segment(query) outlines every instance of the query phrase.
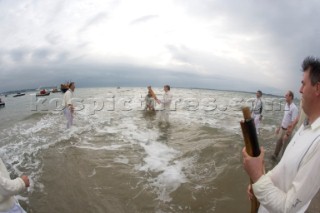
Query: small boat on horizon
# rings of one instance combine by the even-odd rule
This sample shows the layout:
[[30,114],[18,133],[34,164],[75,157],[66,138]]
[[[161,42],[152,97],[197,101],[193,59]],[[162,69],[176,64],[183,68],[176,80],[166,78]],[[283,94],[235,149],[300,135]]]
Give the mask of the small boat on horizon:
[[18,93],[15,95],[12,96],[15,97],[24,96],[26,94],[24,93]]
[[53,93],[57,93],[62,91],[57,89],[58,88],[54,88],[50,91]]
[[44,93],[40,94],[42,93],[37,93],[36,96],[46,96],[50,95],[50,92],[45,92],[47,93]]

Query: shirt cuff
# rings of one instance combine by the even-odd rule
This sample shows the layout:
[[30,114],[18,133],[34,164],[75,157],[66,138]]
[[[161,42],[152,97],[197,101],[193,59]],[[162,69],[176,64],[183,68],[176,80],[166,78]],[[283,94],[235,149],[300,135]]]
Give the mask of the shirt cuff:
[[271,180],[268,176],[264,174],[265,175],[262,175],[253,185],[252,183],[253,190],[255,194],[255,195],[259,193],[264,189],[265,189],[265,187],[271,183],[272,184],[273,184]]

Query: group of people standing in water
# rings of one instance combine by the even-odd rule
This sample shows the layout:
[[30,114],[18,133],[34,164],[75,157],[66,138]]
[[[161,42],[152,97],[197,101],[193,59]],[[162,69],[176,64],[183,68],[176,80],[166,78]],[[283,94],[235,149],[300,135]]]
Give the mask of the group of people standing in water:
[[[306,57],[302,63],[302,69],[303,75],[300,90],[301,96],[300,113],[293,102],[294,94],[289,90],[285,96],[286,102],[284,114],[281,124],[276,131],[279,135],[273,157],[274,159],[278,158],[281,148],[285,150],[282,155],[281,159],[273,169],[265,173],[264,161],[265,149],[261,147],[261,154],[257,157],[253,157],[248,154],[244,147],[242,151],[243,159],[243,165],[252,182],[249,186],[247,192],[251,200],[255,196],[260,203],[258,210],[259,213],[288,212],[305,212],[309,206],[312,199],[318,192],[320,188],[320,105],[320,59],[313,57]],[[295,126],[298,128],[294,136],[290,139],[292,133]]]
[[[163,89],[164,93],[162,99],[158,99],[156,95],[150,86],[146,87],[148,88],[148,93],[145,98],[145,111],[155,112],[155,105],[160,103],[161,107],[160,114],[159,118],[160,122],[168,123],[169,121],[170,108],[172,100],[172,95],[170,91],[170,85],[164,85]],[[73,93],[75,89],[75,84],[76,83],[72,82],[69,85],[69,89],[65,92],[62,103],[62,105],[64,108],[63,112],[67,122],[66,128],[68,129],[73,125],[74,109],[75,109],[73,103],[72,104]]]
[[155,112],[155,105],[156,103],[161,105],[161,109],[159,119],[160,122],[163,122],[168,124],[169,120],[170,108],[173,96],[170,91],[170,86],[168,85],[164,85],[163,91],[164,90],[163,98],[160,100],[158,99],[156,95],[153,91],[151,87],[152,86],[148,86],[148,93],[145,98],[145,111]]
[[[294,102],[294,93],[290,90],[283,96],[285,97],[284,114],[282,119],[275,131],[276,137],[277,135],[276,146],[274,152],[271,159],[276,160],[281,157],[284,152],[286,147],[290,140],[293,132],[296,126],[300,126],[304,120],[305,116],[301,107],[300,112]],[[256,93],[256,98],[254,102],[253,101],[253,106],[251,112],[251,116],[253,119],[255,124],[257,135],[261,134],[260,133],[260,126],[263,116],[262,114],[263,110],[262,91],[258,90]],[[296,125],[299,123],[300,125]],[[302,104],[299,105],[302,106]]]

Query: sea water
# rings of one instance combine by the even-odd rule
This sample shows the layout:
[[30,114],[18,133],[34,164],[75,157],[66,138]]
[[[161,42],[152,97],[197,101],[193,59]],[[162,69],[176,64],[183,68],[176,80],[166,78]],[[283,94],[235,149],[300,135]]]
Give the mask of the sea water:
[[[13,178],[26,173],[30,178],[31,185],[27,192],[18,197],[22,206],[29,212],[90,212],[95,213],[106,212],[249,212],[250,204],[247,198],[246,191],[249,180],[242,167],[241,152],[244,145],[239,123],[242,119],[241,105],[251,106],[256,94],[250,93],[197,89],[171,88],[173,97],[170,114],[169,123],[159,123],[160,105],[156,106],[157,112],[148,114],[144,110],[144,98],[147,92],[147,88],[76,88],[73,100],[75,104],[74,124],[70,129],[66,129],[66,119],[64,118],[61,105],[63,94],[51,92],[50,96],[36,97],[34,92],[29,92],[24,96],[14,98],[10,95],[2,100],[6,102],[6,107],[0,109],[0,155]],[[282,120],[284,99],[280,97],[264,95],[265,105],[259,138],[260,145],[266,148],[266,169],[270,169],[275,165],[270,158],[273,151],[275,140],[274,131]],[[164,92],[161,88],[154,88],[155,92],[160,100]]]

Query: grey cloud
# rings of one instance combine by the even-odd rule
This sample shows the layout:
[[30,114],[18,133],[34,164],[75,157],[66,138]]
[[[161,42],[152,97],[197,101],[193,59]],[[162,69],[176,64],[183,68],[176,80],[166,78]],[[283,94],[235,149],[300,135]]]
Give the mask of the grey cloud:
[[78,31],[81,32],[87,30],[88,28],[101,22],[107,18],[107,13],[105,12],[101,12],[99,13],[87,20],[83,27]]
[[184,45],[177,46],[175,45],[167,45],[167,48],[171,54],[172,58],[173,59],[182,63],[182,64],[186,64],[191,66],[189,70],[184,66],[184,72],[188,72],[192,73],[198,67],[205,67],[206,71],[208,76],[215,76],[221,73],[228,77],[232,77],[235,72],[239,72],[240,73],[244,71],[250,67],[246,67],[243,65],[231,60],[232,59],[224,58],[197,51],[191,49]]
[[56,4],[55,5],[53,9],[53,13],[55,14],[59,14],[60,12],[64,10],[64,8],[68,6],[66,1],[55,1]]
[[0,61],[2,66],[6,66],[6,63],[9,61],[7,60],[11,60],[16,63],[21,62],[25,62],[29,56],[30,54],[30,53],[29,49],[25,48],[16,48],[14,49],[8,50],[4,49],[0,51]]
[[131,24],[132,25],[134,25],[144,23],[150,21],[150,20],[158,18],[158,15],[146,15],[148,16],[143,16],[139,18],[132,21]]
[[[70,79],[78,82],[78,86],[143,86],[149,84],[160,86],[166,83],[182,87],[202,87],[224,89],[250,90],[254,91],[258,88],[263,90],[278,91],[271,87],[242,79],[235,78],[235,73],[241,73],[249,69],[255,70],[254,63],[268,62],[276,64],[275,70],[269,71],[274,73],[290,87],[298,88],[300,75],[300,65],[304,57],[308,55],[314,55],[319,56],[320,42],[320,26],[317,22],[317,16],[320,5],[320,1],[312,0],[307,2],[294,0],[274,1],[235,1],[229,0],[223,1],[201,0],[175,0],[193,16],[197,19],[203,20],[207,27],[216,31],[214,24],[210,26],[211,21],[224,20],[220,36],[226,39],[230,36],[237,35],[248,37],[256,35],[256,40],[243,41],[239,45],[254,57],[248,66],[234,62],[227,58],[221,58],[196,51],[190,48],[185,44],[180,45],[170,44],[166,46],[171,55],[172,59],[194,66],[203,66],[207,69],[212,69],[208,75],[192,74],[196,70],[191,67],[176,67],[169,70],[146,67],[139,67],[132,65],[109,64],[105,65],[87,64],[82,63],[87,55],[73,55],[65,50],[57,51],[53,48],[46,47],[34,50],[28,49],[0,50],[1,71],[0,90],[8,90],[9,86],[16,89],[37,87],[44,84],[55,85]],[[46,25],[50,28],[50,24],[54,25],[51,32],[44,37],[51,46],[59,45],[61,41],[60,32],[54,32],[57,17],[60,22],[66,12],[65,8],[70,9],[68,3],[61,1],[52,10],[48,10]],[[107,18],[107,12],[100,12],[83,22],[81,30],[88,30]],[[18,20],[10,16],[4,17],[0,14],[4,31],[13,34],[17,28],[10,25],[7,30],[8,23],[16,24],[7,20]],[[22,62],[29,58],[37,65],[24,66],[18,63],[14,64],[12,69],[6,68],[5,60],[9,57],[16,62]],[[149,15],[139,17],[131,22],[132,26],[157,20],[158,15]],[[89,42],[81,40],[76,44],[76,48],[85,47]],[[5,6],[0,11],[8,11]],[[6,41],[6,37],[3,32],[3,40]],[[289,86],[288,81],[294,82]],[[8,0],[4,2],[11,5]],[[252,76],[244,76],[248,79]]]
[[47,18],[46,20],[47,24],[54,23],[56,21],[57,17],[58,17],[64,12],[64,8],[70,7],[67,2],[68,1],[55,1],[53,5],[53,7],[49,8],[51,9],[46,12],[49,12],[50,10],[50,14],[45,17]]
[[70,54],[66,51],[61,50],[59,51],[55,51],[49,48],[41,48],[32,51],[32,58],[36,64],[38,62],[45,64],[50,63],[54,63],[54,64],[58,63],[62,63],[69,60],[70,58]]
[[[245,1],[234,1],[230,0],[222,1],[203,0],[201,4],[195,0],[177,0],[180,6],[186,8],[187,12],[197,18],[203,19],[207,21],[223,20],[224,25],[222,27],[223,37],[230,35],[256,36],[257,39],[253,41],[245,41],[240,44],[244,47],[248,46],[246,50],[251,52],[255,59],[272,62],[279,66],[273,71],[279,74],[279,78],[283,78],[288,81],[299,82],[300,78],[299,72],[301,63],[304,58],[309,55],[314,55],[319,56],[320,42],[320,26],[318,23],[317,15],[320,8],[320,2],[315,0],[307,1],[288,0],[280,1],[263,1],[257,2],[253,0]],[[257,50],[250,50],[254,45]],[[290,86],[297,88],[296,83]]]
[[276,35],[279,37],[288,36],[292,36],[292,33],[297,34],[305,33],[298,28],[308,28],[310,29],[315,27],[319,30],[319,26],[315,24],[318,22],[316,18],[320,5],[320,1],[308,1],[308,3],[300,1],[291,1],[287,0],[283,1],[262,1],[258,3],[252,0],[246,1],[233,1],[229,0],[225,1],[203,1],[201,5],[197,1],[191,0],[184,1],[178,1],[181,7],[185,7],[191,15],[208,20],[223,19],[227,24],[225,27],[231,31],[237,30],[237,32],[250,33],[262,32],[268,35]]
[[179,61],[186,63],[192,63],[192,51],[189,49],[184,45],[177,46],[175,45],[168,45],[166,46],[170,53],[171,53],[172,57],[173,58]]
[[[185,70],[178,70],[158,69],[150,67],[144,67],[127,64],[111,64],[107,65],[91,64],[86,64],[77,62],[79,63],[69,63],[62,66],[52,64],[44,67],[40,65],[37,66],[27,67],[22,71],[18,70],[6,74],[6,79],[12,79],[9,81],[0,80],[0,92],[17,89],[28,88],[37,88],[40,86],[45,86],[60,85],[60,83],[70,80],[75,81],[78,87],[93,87],[116,86],[141,86],[152,85],[156,87],[161,87],[166,84],[169,84],[173,87],[187,87],[200,88],[219,89],[247,91],[256,91],[257,88],[264,89],[266,85],[259,85],[253,82],[246,82],[235,78],[225,77],[222,75],[214,75],[208,76],[192,73],[186,73]],[[20,81],[22,77],[24,81]]]
[[29,56],[29,51],[25,49],[15,49],[11,51],[10,54],[11,57],[13,61],[18,62],[23,62],[25,59],[28,54]]
[[71,55],[68,51],[62,50],[56,51],[50,48],[43,48],[33,49],[35,50],[28,48],[15,48],[17,49],[8,50],[4,50],[0,51],[0,59],[2,66],[5,66],[7,62],[5,59],[10,59],[14,62],[17,62],[14,67],[24,66],[29,63],[41,64],[54,63],[61,63],[65,62],[69,60],[72,60]]
[[44,48],[40,49],[36,49],[35,52],[34,50],[32,56],[35,60],[36,59],[42,60],[47,58],[51,53],[52,52],[48,49]]
[[[320,45],[318,39],[320,35],[320,26],[318,23],[317,15],[320,7],[320,2],[315,0],[306,2],[294,0],[276,1],[265,1],[257,2],[252,0],[246,1],[234,1],[230,0],[224,1],[213,1],[205,0],[200,4],[194,0],[177,0],[181,7],[185,7],[189,13],[197,17],[207,20],[213,20],[220,19],[224,20],[224,32],[228,32],[232,34],[259,35],[264,37],[264,41],[275,48],[277,48],[284,54],[298,59],[306,55],[307,51],[313,53],[315,49],[319,49]],[[291,49],[302,49],[302,53],[298,51],[287,51]],[[310,43],[317,46],[310,47]]]
[[45,37],[46,41],[50,44],[52,45],[56,45],[60,43],[61,37],[62,36],[58,34],[53,32],[48,33]]

